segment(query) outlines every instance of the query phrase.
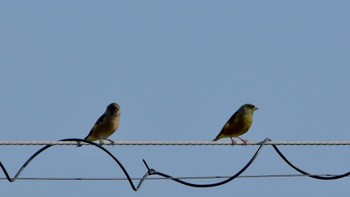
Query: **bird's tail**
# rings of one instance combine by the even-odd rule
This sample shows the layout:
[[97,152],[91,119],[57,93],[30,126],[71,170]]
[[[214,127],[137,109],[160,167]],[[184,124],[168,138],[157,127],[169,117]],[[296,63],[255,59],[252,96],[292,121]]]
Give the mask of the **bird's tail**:
[[211,141],[217,141],[221,138],[217,137],[216,138]]

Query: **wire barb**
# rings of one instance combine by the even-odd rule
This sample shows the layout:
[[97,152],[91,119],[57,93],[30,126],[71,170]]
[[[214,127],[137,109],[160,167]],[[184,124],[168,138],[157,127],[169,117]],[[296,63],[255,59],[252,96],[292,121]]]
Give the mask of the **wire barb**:
[[148,170],[149,172],[151,170],[148,165],[146,161],[145,160],[144,158],[143,160],[142,160],[145,166]]

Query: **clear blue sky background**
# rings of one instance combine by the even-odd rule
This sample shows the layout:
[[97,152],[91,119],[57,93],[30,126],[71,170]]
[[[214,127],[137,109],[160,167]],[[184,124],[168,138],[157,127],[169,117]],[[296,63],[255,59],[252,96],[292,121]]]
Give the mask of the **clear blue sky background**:
[[[267,137],[276,140],[350,140],[349,126],[350,96],[349,90],[350,58],[350,2],[344,1],[200,1],[0,1],[0,100],[1,140],[55,140],[74,137],[83,138],[110,102],[118,102],[122,108],[122,122],[118,132],[111,137],[115,140],[212,140],[239,105],[249,102],[261,108],[256,112],[254,126],[243,138],[253,141],[260,141]],[[171,181],[147,181],[138,192],[133,192],[126,181],[19,181],[12,183],[0,180],[0,196],[7,196],[152,196],[256,196],[262,194],[268,196],[349,196],[349,178],[333,181],[320,181],[307,178],[264,178],[260,179],[239,179],[219,187],[207,189],[188,188]],[[133,177],[141,177],[146,171],[141,160],[146,159],[152,168],[175,176],[192,176],[231,175],[238,171],[250,158],[257,147],[112,147],[106,147],[119,158]],[[37,159],[22,173],[21,177],[123,177],[122,173],[107,156],[90,146],[79,148],[71,146],[53,147]],[[350,170],[349,147],[305,147],[280,147],[295,164],[312,173],[342,173]],[[296,173],[279,159],[271,147],[266,147],[253,165],[243,175],[276,174]],[[0,159],[13,176],[24,162],[39,146],[14,147],[1,146]]]

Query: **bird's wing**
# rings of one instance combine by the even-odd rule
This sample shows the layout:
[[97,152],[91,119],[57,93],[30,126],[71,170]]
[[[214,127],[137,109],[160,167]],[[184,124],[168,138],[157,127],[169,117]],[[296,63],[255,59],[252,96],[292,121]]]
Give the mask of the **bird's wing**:
[[105,116],[105,114],[104,114],[100,116],[94,125],[91,129],[89,133],[85,139],[86,139],[93,134],[94,131],[96,127],[102,123],[103,123]]
[[230,125],[234,124],[235,120],[236,122],[238,118],[237,118],[239,111],[236,111],[225,124],[220,132],[217,136],[218,137],[225,132],[225,131]]
[[236,111],[230,118],[227,122],[227,124],[231,125],[236,121],[239,119],[237,117],[240,111]]

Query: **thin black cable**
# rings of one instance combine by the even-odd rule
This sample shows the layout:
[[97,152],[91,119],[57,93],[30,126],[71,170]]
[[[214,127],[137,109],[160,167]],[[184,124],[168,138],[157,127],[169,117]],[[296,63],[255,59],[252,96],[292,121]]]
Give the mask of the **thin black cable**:
[[[147,174],[143,177],[142,182],[148,177],[146,176],[154,175],[158,175],[167,178],[184,185],[192,187],[203,188],[214,187],[222,185],[227,183],[235,179],[236,178],[246,170],[254,161],[259,154],[266,143],[266,142],[271,141],[269,138],[267,138],[263,141],[262,141],[260,146],[256,152],[250,160],[242,169],[232,176],[220,182],[208,184],[198,184],[187,182],[164,173],[156,171],[156,170],[149,168],[149,167],[144,159],[143,161],[145,165],[148,170],[148,174]],[[140,186],[139,184],[138,188]]]
[[[82,178],[74,177],[68,177],[64,178],[60,177],[19,177],[18,176],[17,181],[21,180],[28,181],[127,181],[128,179],[124,177],[114,177],[96,178],[86,177]],[[307,177],[309,176],[299,173],[297,174],[273,174],[251,175],[242,175],[236,178],[244,179],[251,178],[257,179],[264,178],[294,178]],[[184,180],[205,180],[222,179],[226,179],[230,177],[231,177],[231,175],[227,175],[225,176],[184,176],[176,177],[176,178]],[[147,180],[151,181],[155,181],[170,180],[170,179],[163,177],[148,177]],[[327,176],[334,176],[337,174],[314,174],[312,175]],[[141,177],[135,177],[131,178],[134,181],[139,181],[143,178]],[[0,178],[0,180],[8,180],[5,178]]]
[[[141,186],[146,179],[150,176],[157,175],[165,178],[170,179],[176,182],[187,186],[201,188],[214,187],[222,185],[227,183],[233,180],[243,173],[255,160],[260,153],[263,147],[271,140],[268,138],[258,144],[261,146],[259,147],[253,156],[249,161],[242,169],[232,176],[222,181],[216,183],[206,184],[198,184],[187,182],[178,177],[174,177],[164,173],[155,170],[149,167],[145,160],[143,160],[144,164],[147,169],[147,171],[140,181],[136,188],[133,182],[127,171],[120,161],[110,152],[106,149],[100,145],[93,142],[82,139],[72,138],[68,139],[63,139],[58,141],[75,141],[79,144],[80,142],[84,142],[93,145],[97,147],[109,155],[118,165],[122,170],[124,174],[130,185],[134,191],[138,191]],[[330,180],[339,179],[350,175],[350,172],[345,173],[340,175],[314,175],[304,171],[297,167],[288,160],[281,152],[276,145],[272,145],[275,150],[282,159],[291,167],[300,173],[306,176],[317,179],[326,180]],[[13,182],[18,179],[19,176],[22,172],[29,164],[29,163],[41,153],[51,147],[56,145],[51,144],[43,147],[33,154],[22,166],[13,178],[10,177],[4,165],[0,161],[0,166],[9,182]]]
[[[99,148],[109,155],[119,166],[122,170],[128,180],[130,185],[134,191],[138,191],[142,184],[147,178],[148,176],[155,175],[159,175],[185,185],[195,187],[213,187],[221,185],[229,182],[236,178],[248,168],[253,162],[259,154],[266,142],[271,140],[267,138],[264,140],[256,152],[251,159],[239,172],[225,180],[217,183],[209,184],[195,184],[187,182],[158,171],[149,168],[145,160],[143,161],[148,171],[146,173],[140,181],[136,188],[132,180],[127,171],[119,160],[111,153],[108,150],[96,143],[82,139],[71,138],[69,139],[63,139],[58,141],[75,141],[79,143],[81,142],[85,142],[89,144],[93,145]],[[55,145],[46,145],[33,154],[22,166],[13,178],[10,177],[4,165],[0,161],[0,165],[6,177],[9,182],[14,182],[22,172],[29,164],[36,157],[45,150]]]
[[[78,142],[78,145],[81,142],[85,142],[99,148],[109,155],[119,166],[122,170],[128,180],[130,185],[134,191],[138,191],[137,190],[132,181],[127,171],[120,161],[111,153],[106,149],[100,145],[93,142],[82,139],[75,138],[72,138],[68,139],[63,139],[58,141],[74,141]],[[55,145],[47,145],[40,149],[36,152],[24,163],[20,169],[13,178],[10,177],[6,169],[2,163],[3,162],[0,162],[0,166],[2,169],[6,177],[9,182],[14,182],[26,167],[32,160],[45,150]]]
[[345,173],[340,175],[325,175],[327,176],[314,175],[302,170],[291,163],[282,153],[277,147],[276,145],[272,145],[275,150],[282,159],[291,167],[302,174],[315,179],[326,180],[334,180],[342,178],[350,175],[350,172]]

